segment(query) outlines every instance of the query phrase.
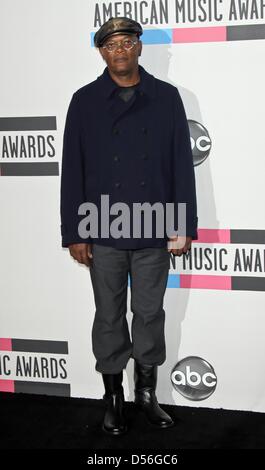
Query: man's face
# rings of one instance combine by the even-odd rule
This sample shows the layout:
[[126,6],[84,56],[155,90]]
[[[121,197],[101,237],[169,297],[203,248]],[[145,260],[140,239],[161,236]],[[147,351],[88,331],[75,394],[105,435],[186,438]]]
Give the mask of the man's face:
[[121,45],[116,49],[110,52],[105,48],[101,47],[99,49],[101,55],[106,62],[108,67],[113,73],[120,74],[127,73],[135,68],[138,64],[138,58],[141,54],[142,46],[142,42],[138,40],[137,35],[127,34],[116,34],[108,37],[104,43],[104,46],[109,43],[118,43],[123,40],[128,39],[137,41],[137,44],[135,45],[129,50],[124,49]]

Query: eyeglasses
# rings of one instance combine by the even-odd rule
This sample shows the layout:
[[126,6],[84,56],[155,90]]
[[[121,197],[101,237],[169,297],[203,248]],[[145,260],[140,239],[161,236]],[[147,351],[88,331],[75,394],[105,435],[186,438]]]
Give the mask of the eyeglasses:
[[125,40],[117,42],[109,42],[106,44],[102,46],[102,48],[107,49],[108,52],[112,52],[118,48],[121,45],[123,49],[128,50],[132,49],[137,43],[139,41],[135,40],[125,39]]

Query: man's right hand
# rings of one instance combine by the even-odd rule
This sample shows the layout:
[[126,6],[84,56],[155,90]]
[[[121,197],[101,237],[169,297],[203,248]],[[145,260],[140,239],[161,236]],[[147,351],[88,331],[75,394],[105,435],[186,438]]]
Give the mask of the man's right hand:
[[82,264],[84,264],[88,267],[91,267],[93,255],[92,254],[92,248],[93,244],[82,243],[78,243],[76,244],[72,244],[68,245],[69,251],[70,251],[70,255],[77,261]]

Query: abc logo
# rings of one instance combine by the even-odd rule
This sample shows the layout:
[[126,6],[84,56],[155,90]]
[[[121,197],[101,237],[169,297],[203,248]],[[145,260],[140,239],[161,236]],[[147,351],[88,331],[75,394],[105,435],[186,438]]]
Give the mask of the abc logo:
[[190,356],[179,361],[172,370],[171,375],[171,381],[175,389],[186,398],[192,400],[203,400],[207,398],[215,391],[217,383],[217,378],[213,367],[206,361],[200,357]]
[[191,142],[194,166],[201,164],[209,155],[211,148],[212,144],[211,139],[207,130],[203,125],[193,120],[188,120]]

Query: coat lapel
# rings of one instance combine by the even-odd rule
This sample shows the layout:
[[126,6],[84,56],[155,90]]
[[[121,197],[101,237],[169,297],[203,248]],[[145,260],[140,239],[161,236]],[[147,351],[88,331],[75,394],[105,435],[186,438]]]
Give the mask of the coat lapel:
[[102,75],[98,77],[100,88],[107,101],[107,112],[113,125],[127,112],[133,108],[135,109],[139,108],[147,103],[149,99],[155,98],[155,77],[149,73],[139,64],[140,81],[139,88],[129,101],[125,102],[118,96],[117,92],[119,87],[115,81],[113,80],[108,71],[108,67],[106,67]]
[[131,99],[127,102],[124,102],[117,94],[111,101],[109,108],[109,112],[111,120],[113,125],[121,118],[121,116],[131,109],[131,108],[135,102],[136,98],[136,94],[135,92]]

